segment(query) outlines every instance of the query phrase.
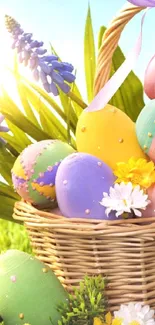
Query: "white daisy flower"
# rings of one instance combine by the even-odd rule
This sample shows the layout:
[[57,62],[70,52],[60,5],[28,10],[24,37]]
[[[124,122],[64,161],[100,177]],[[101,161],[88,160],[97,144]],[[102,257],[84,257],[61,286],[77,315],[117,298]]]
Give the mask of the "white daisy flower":
[[141,303],[130,303],[127,305],[121,305],[120,309],[118,311],[114,312],[114,321],[115,319],[117,324],[117,320],[120,320],[121,321],[121,325],[155,325],[154,314],[154,310],[150,309],[151,308],[147,305],[143,306],[142,305]]
[[105,212],[107,216],[109,215],[111,211],[116,211],[116,218],[124,213],[129,213],[133,212],[137,216],[141,218],[142,214],[140,210],[145,210],[147,206],[150,202],[148,199],[148,195],[144,193],[144,192],[140,187],[140,186],[133,187],[132,183],[130,182],[126,184],[123,182],[119,184],[117,183],[113,186],[115,187],[110,187],[109,194],[109,196],[107,193],[103,193],[103,198],[100,204],[107,208],[106,209]]

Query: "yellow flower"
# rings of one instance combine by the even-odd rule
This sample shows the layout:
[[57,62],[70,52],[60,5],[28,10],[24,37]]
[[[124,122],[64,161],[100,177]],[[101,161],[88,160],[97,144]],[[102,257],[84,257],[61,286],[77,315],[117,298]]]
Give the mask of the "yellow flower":
[[[97,317],[94,318],[94,320],[93,325],[112,325],[112,316],[110,312],[108,312],[105,316],[105,322],[101,321],[101,319]],[[119,324],[114,324],[117,325]]]
[[112,325],[122,325],[122,319],[117,317],[114,319],[113,318]]
[[103,325],[104,324],[101,320],[100,318],[96,317],[94,319],[93,325]]
[[145,159],[140,158],[140,159],[131,158],[127,163],[122,162],[118,163],[116,168],[114,172],[114,175],[118,177],[117,178],[116,182],[119,183],[123,182],[126,183],[130,182],[135,186],[139,185],[141,187],[145,189],[149,188],[154,182],[155,184],[155,166],[153,162],[151,161],[149,162]]

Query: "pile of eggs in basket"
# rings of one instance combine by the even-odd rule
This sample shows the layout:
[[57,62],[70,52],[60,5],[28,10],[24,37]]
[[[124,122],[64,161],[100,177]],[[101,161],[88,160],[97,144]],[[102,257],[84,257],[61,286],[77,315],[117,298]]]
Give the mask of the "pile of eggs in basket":
[[[45,140],[31,145],[24,150],[17,159],[12,170],[12,176],[14,188],[23,199],[40,208],[49,207],[54,208],[58,205],[61,214],[66,217],[73,218],[107,219],[105,211],[105,207],[100,204],[103,196],[103,192],[109,192],[110,187],[114,185],[115,181],[113,170],[118,162],[127,162],[131,157],[140,158],[146,158],[146,154],[155,162],[155,152],[154,129],[152,125],[155,120],[155,114],[153,109],[151,109],[151,105],[155,105],[153,100],[142,111],[137,120],[136,124],[124,113],[115,107],[108,105],[102,110],[94,112],[83,112],[80,117],[77,126],[76,134],[77,152],[68,144],[58,140]],[[110,213],[108,220],[116,218],[115,213]],[[146,141],[146,132],[148,136]]]

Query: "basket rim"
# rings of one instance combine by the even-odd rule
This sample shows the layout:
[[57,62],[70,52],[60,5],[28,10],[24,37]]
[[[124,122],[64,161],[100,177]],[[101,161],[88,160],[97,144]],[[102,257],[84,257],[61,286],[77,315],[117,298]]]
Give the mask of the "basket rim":
[[17,220],[20,220],[27,223],[39,223],[50,226],[51,225],[59,223],[59,225],[72,224],[83,225],[84,227],[90,225],[94,226],[97,228],[99,228],[107,226],[113,226],[142,225],[151,224],[155,226],[155,217],[141,217],[124,219],[114,220],[93,219],[85,218],[68,218],[64,216],[52,213],[52,209],[49,211],[38,209],[30,204],[29,202],[19,201],[17,201],[14,206],[14,209],[13,218]]

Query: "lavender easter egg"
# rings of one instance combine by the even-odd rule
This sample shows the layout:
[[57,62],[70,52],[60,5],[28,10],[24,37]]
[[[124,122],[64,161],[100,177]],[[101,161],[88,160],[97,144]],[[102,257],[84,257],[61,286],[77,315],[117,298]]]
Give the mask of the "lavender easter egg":
[[79,218],[102,219],[115,219],[115,215],[111,214],[108,218],[105,214],[105,209],[100,203],[103,197],[103,192],[109,192],[109,189],[113,184],[115,180],[113,173],[110,167],[106,165],[103,161],[89,154],[81,153],[74,153],[65,158],[59,167],[56,177],[56,194],[59,207],[63,215],[70,218]]
[[45,140],[33,144],[27,147],[19,156],[15,162],[12,171],[12,178],[14,187],[17,192],[24,200],[29,202],[35,205],[44,206],[44,207],[49,205],[54,206],[56,205],[55,181],[55,177],[59,166],[62,160],[68,155],[74,152],[74,149],[66,143],[56,140]]
[[136,122],[136,132],[138,140],[139,143],[144,152],[148,155],[151,160],[155,162],[155,100],[151,100],[142,110],[140,113]]

